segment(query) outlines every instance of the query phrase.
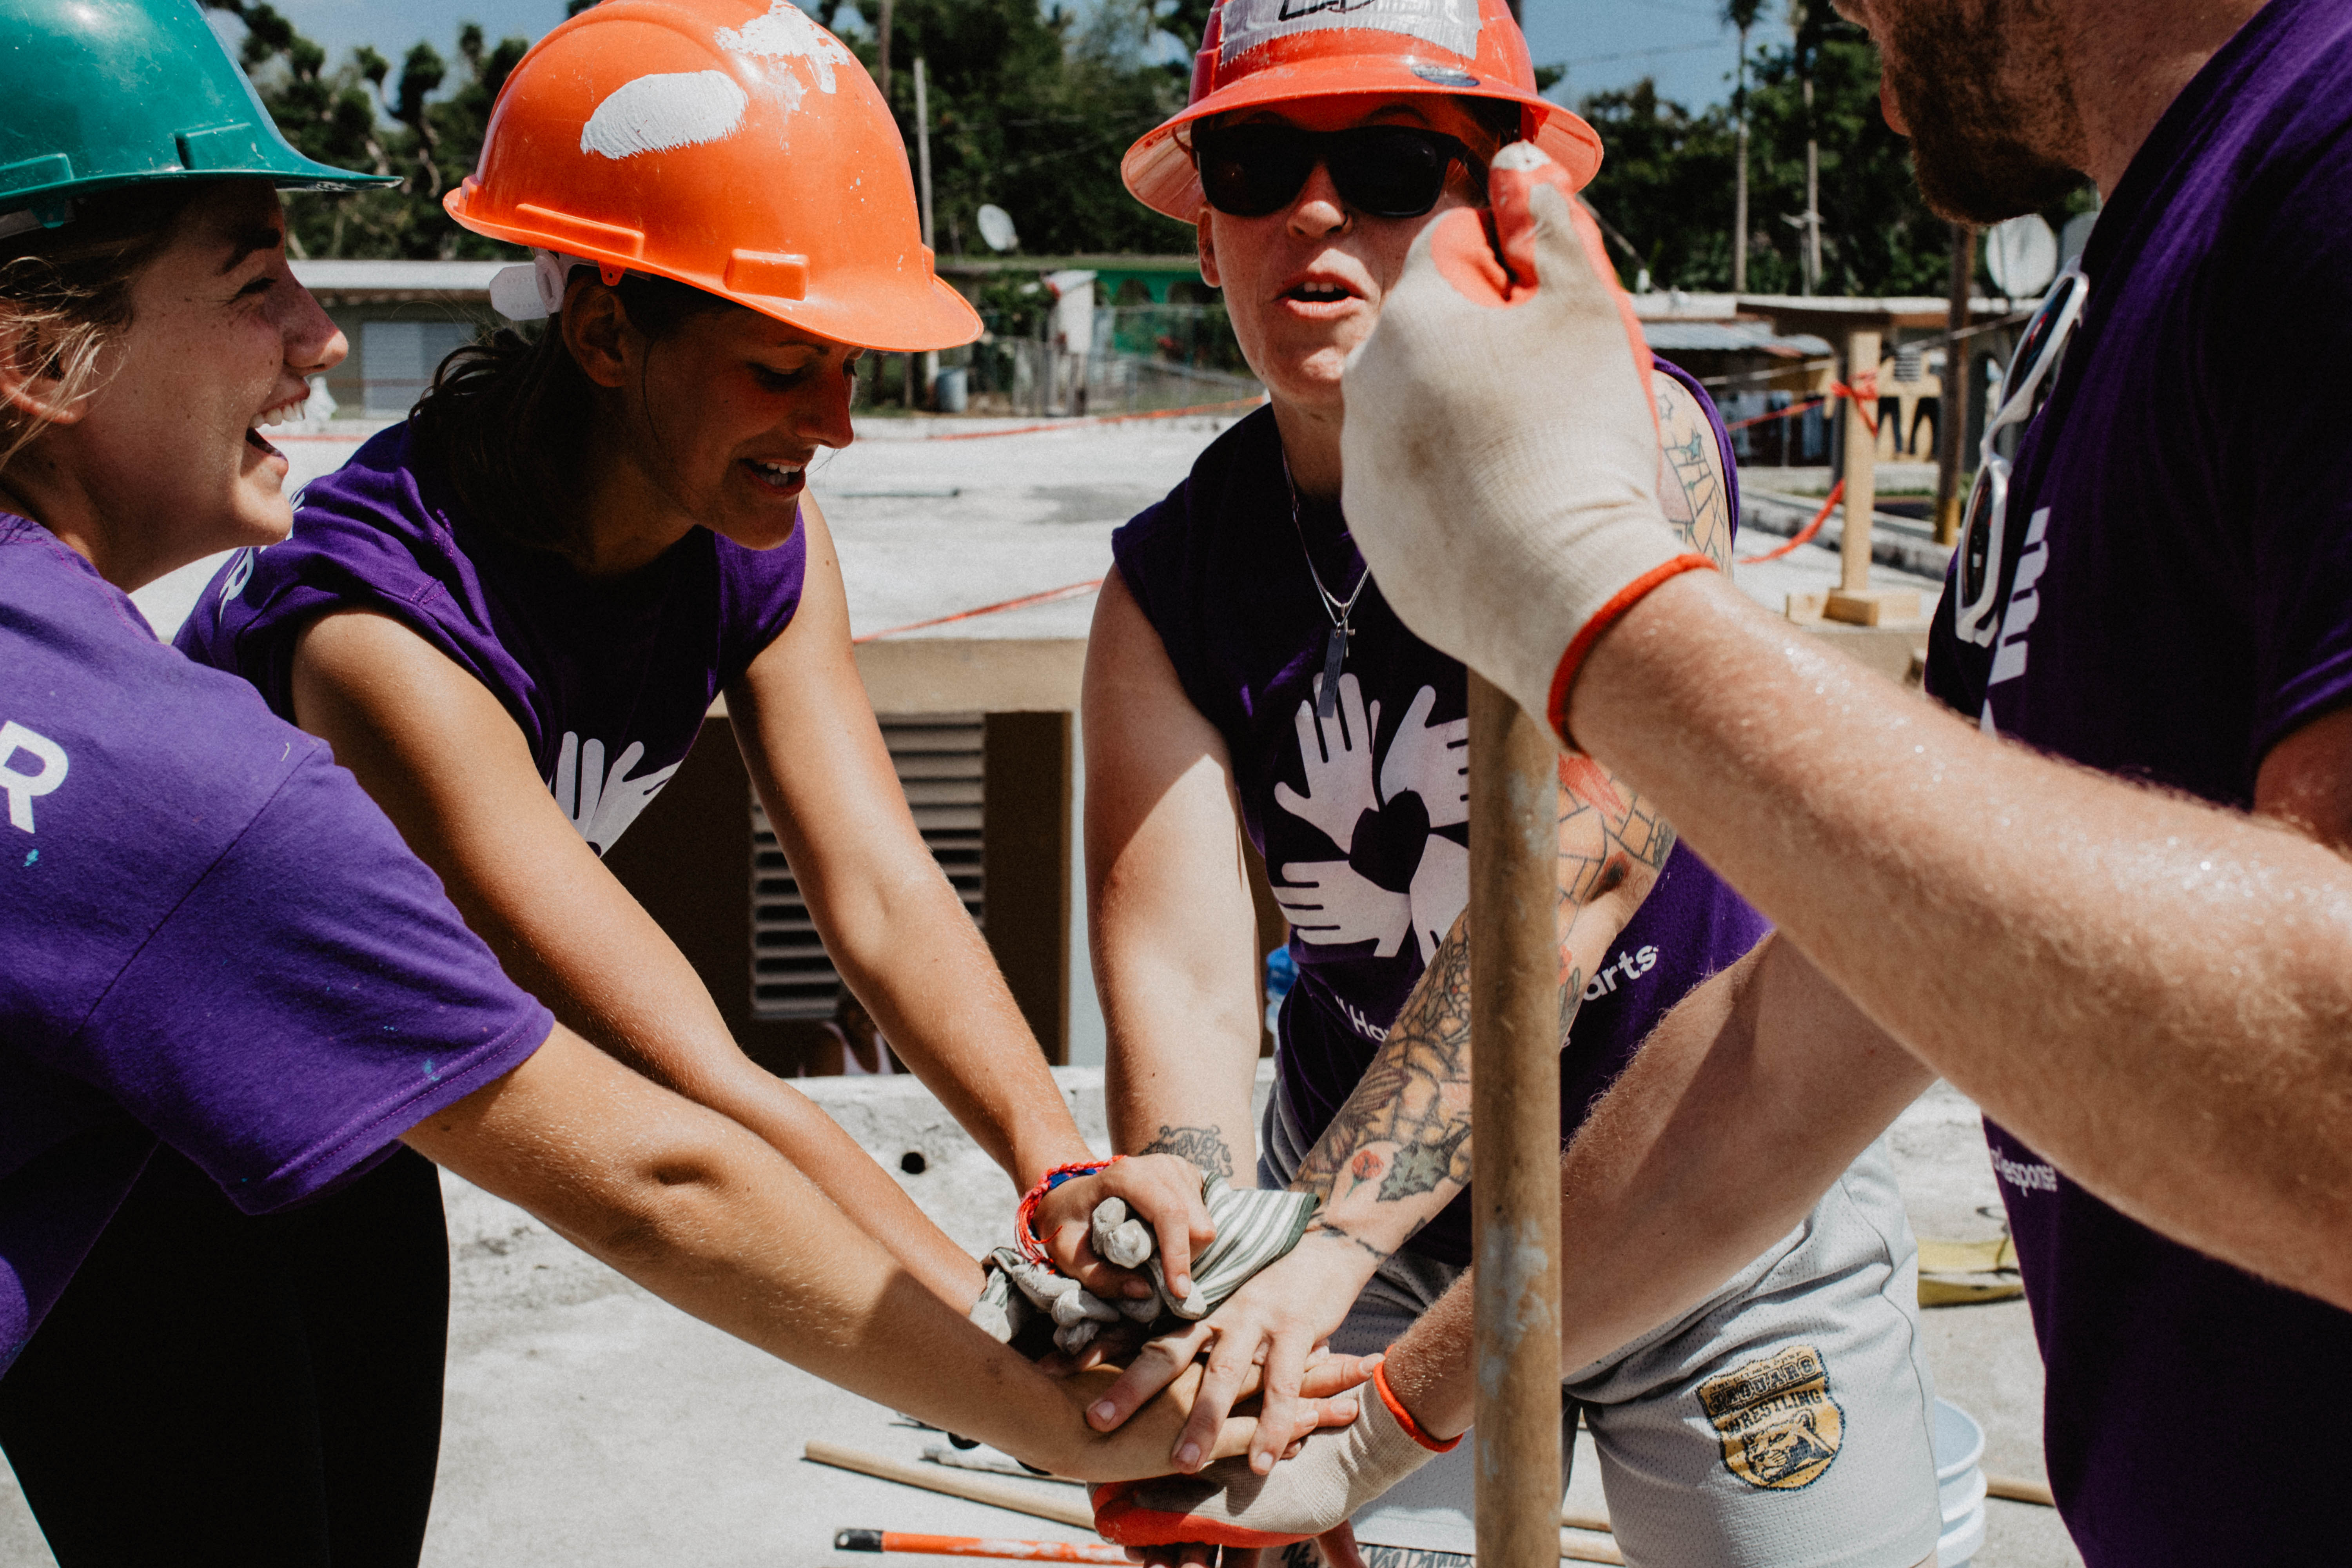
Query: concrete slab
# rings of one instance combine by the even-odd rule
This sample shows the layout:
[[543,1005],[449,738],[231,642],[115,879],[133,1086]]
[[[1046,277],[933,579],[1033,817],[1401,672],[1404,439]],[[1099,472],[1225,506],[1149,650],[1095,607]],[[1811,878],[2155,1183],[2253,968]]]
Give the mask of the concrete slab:
[[[454,1277],[447,1410],[437,1499],[425,1561],[432,1568],[503,1568],[518,1561],[631,1568],[649,1563],[798,1568],[859,1568],[829,1546],[834,1531],[850,1526],[1076,1541],[1078,1531],[802,1462],[802,1445],[815,1437],[913,1462],[937,1437],[680,1314],[557,1238],[527,1214],[447,1177]],[[805,1086],[960,1243],[977,1249],[1003,1235],[1015,1197],[1003,1175],[911,1079],[807,1080]],[[1988,1469],[2040,1478],[2039,1367],[2021,1303],[1929,1312],[1930,1356],[1943,1390],[1988,1426]],[[1895,1156],[1917,1227],[1932,1236],[1987,1235],[1997,1196],[1970,1106],[1940,1087],[1906,1114],[1895,1133]],[[1985,1568],[2068,1568],[2078,1562],[2051,1510],[1995,1501]],[[51,1562],[5,1468],[0,1468],[0,1563],[28,1567]],[[1086,1135],[1105,1144],[1099,1068],[1057,1070]],[[1570,1500],[1588,1511],[1606,1507],[1587,1439]],[[1040,1494],[1076,1498],[1075,1488],[1011,1481]],[[923,1154],[921,1174],[903,1173],[907,1153]]]

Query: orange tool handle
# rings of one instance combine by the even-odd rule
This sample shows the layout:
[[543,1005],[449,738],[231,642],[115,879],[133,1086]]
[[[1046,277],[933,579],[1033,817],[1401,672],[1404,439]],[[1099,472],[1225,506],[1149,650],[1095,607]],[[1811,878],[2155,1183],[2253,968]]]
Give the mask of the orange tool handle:
[[1122,1547],[1104,1542],[1068,1542],[948,1536],[854,1529],[838,1531],[834,1541],[836,1551],[883,1552],[1050,1562],[1106,1564],[1129,1568],[1130,1561]]

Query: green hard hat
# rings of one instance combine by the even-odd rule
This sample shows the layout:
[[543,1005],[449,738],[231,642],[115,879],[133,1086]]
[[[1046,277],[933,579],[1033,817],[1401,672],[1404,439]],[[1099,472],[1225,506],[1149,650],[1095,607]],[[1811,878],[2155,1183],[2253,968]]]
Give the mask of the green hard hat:
[[289,143],[193,0],[0,0],[0,235],[67,221],[74,196],[134,184],[177,178],[263,177],[281,188],[337,189],[397,183],[390,177],[357,174],[309,159]]

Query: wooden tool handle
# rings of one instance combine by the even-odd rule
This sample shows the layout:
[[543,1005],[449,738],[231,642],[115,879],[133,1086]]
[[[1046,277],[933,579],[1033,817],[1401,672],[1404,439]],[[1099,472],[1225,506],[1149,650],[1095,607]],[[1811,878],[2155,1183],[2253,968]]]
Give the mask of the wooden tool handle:
[[811,1441],[804,1446],[804,1459],[891,1481],[1090,1531],[1095,1528],[1091,1510],[1052,1499],[1035,1497],[1016,1488],[973,1476],[930,1471],[926,1468],[837,1445]]
[[1503,692],[1474,673],[1468,681],[1469,922],[1474,1031],[1473,1156],[1475,1406],[1475,1540],[1479,1568],[1558,1568],[1561,1489],[1559,1283],[1560,1219],[1558,893],[1558,757],[1553,737]]

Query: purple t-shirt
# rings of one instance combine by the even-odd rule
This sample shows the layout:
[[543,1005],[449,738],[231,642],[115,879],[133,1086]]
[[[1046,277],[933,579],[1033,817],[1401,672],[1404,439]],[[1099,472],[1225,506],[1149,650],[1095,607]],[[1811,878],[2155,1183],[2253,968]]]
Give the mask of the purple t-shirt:
[[295,642],[305,625],[325,611],[362,607],[395,616],[495,694],[513,717],[565,814],[599,855],[609,850],[683,762],[713,700],[790,622],[799,605],[806,554],[803,530],[772,551],[752,551],[698,527],[650,564],[618,578],[584,577],[558,555],[509,545],[466,516],[440,474],[425,464],[406,424],[373,437],[342,468],[306,487],[289,540],[230,558],[203,595],[176,638],[189,657],[247,678],[281,717],[292,718],[290,679]]
[[407,1129],[516,1067],[547,1038],[551,1016],[511,984],[383,816],[320,742],[272,717],[247,684],[194,664],[160,644],[129,599],[37,524],[0,513],[0,1373],[16,1358],[160,1141],[203,1168],[247,1212],[272,1211],[313,1195],[377,1163]]
[[[2259,765],[2274,742],[2352,698],[2352,390],[2341,370],[2352,350],[2352,10],[2336,0],[2272,0],[2197,76],[2161,119],[2103,212],[2082,260],[2094,292],[2047,403],[2023,438],[2010,494],[2002,629],[1990,649],[1957,644],[1948,592],[1932,638],[1929,688],[1958,710],[2042,750],[2231,806],[2249,806]],[[2084,1192],[2004,1130],[1987,1124],[2047,1372],[2045,1429],[2051,1480],[2070,1530],[2092,1568],[2345,1562],[2336,1440],[2352,1372],[2352,1317],[2171,1243]]]
[[[1289,1102],[1309,1141],[1320,1134],[1353,1089],[1468,894],[1465,668],[1407,631],[1370,583],[1355,606],[1337,712],[1318,721],[1313,697],[1331,629],[1301,549],[1272,411],[1259,410],[1217,438],[1168,498],[1118,530],[1112,543],[1122,581],[1160,637],[1192,704],[1223,734],[1234,767],[1244,823],[1290,920],[1298,978],[1278,1016],[1278,1068]],[[1704,979],[1748,952],[1769,925],[1688,849],[1677,845],[1651,893],[1586,991],[1562,1065],[1562,1137],[1570,1135],[1664,1013]],[[1305,502],[1299,519],[1326,586],[1343,598],[1362,569],[1337,507]],[[1407,1245],[1420,1255],[1457,1266],[1471,1261],[1471,1207],[1465,1192]]]

